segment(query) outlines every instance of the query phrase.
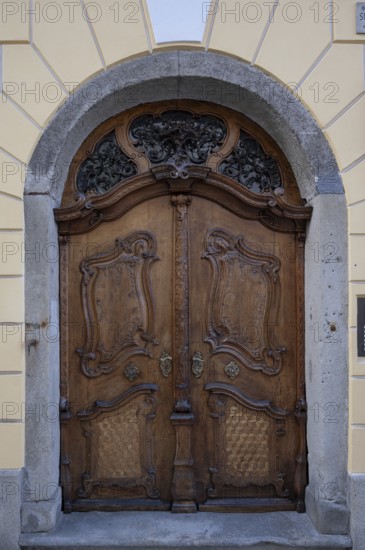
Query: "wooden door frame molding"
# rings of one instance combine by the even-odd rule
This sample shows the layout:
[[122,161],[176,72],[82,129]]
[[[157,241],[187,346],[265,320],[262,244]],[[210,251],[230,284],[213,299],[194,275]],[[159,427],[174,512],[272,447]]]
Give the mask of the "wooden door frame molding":
[[[122,64],[93,79],[91,83],[99,92],[91,104],[87,99],[88,82],[74,94],[59,111],[43,134],[30,161],[26,183],[25,200],[26,246],[28,250],[42,249],[51,243],[57,248],[57,232],[53,216],[53,207],[59,207],[70,163],[80,145],[97,126],[112,116],[138,104],[182,97],[223,105],[245,114],[266,130],[283,151],[295,175],[301,194],[313,208],[313,215],[308,228],[306,250],[306,363],[307,397],[310,405],[318,404],[320,408],[331,402],[339,405],[336,438],[323,421],[318,422],[312,415],[308,418],[309,484],[306,495],[307,511],[320,532],[327,533],[344,533],[348,530],[347,418],[348,372],[347,311],[348,280],[347,271],[347,217],[346,202],[336,161],[324,135],[306,108],[281,85],[263,72],[235,59],[213,53],[180,51],[156,54]],[[54,403],[58,401],[59,341],[42,336],[41,328],[50,324],[58,325],[58,276],[55,262],[31,257],[26,266],[26,326],[30,334],[36,333],[27,358],[27,403]],[[53,486],[54,490],[23,504],[22,521],[25,530],[35,514],[39,519],[38,530],[53,529],[60,510],[59,473],[59,423],[40,422],[29,416],[26,423],[26,476],[30,486]],[[321,327],[327,322],[335,324],[341,338],[329,345],[325,335],[309,329],[313,325]],[[329,243],[335,243],[337,252],[330,263],[323,247]],[[329,499],[325,490],[329,483],[334,489]],[[338,445],[345,451],[337,458]],[[38,513],[40,499],[42,503],[42,515]],[[336,211],[336,216],[328,216],[328,211]],[[333,312],[333,318],[326,315],[327,310]],[[36,303],[34,295],[41,297]]]
[[260,221],[263,225],[271,229],[284,232],[306,232],[306,221],[311,218],[312,207],[289,205],[280,196],[268,195],[256,195],[225,176],[201,167],[198,172],[193,168],[187,167],[188,177],[182,180],[170,178],[170,166],[161,166],[159,168],[131,178],[127,182],[112,189],[107,193],[89,198],[84,197],[72,206],[55,209],[55,218],[58,224],[60,235],[67,235],[90,232],[102,223],[113,221],[138,204],[155,197],[182,192],[195,196],[208,199],[224,206],[242,218]]

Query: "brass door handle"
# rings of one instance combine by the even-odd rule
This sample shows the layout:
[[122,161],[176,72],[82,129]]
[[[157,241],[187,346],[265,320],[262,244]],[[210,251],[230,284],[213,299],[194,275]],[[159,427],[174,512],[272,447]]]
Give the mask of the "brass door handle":
[[200,378],[203,372],[204,368],[204,361],[201,352],[195,352],[193,356],[192,363],[192,371],[196,378]]

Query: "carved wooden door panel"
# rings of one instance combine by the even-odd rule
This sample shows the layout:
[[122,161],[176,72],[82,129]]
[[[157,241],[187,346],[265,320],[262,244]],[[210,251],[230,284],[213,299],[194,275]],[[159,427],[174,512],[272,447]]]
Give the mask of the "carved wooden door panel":
[[202,509],[219,509],[292,507],[303,471],[296,465],[303,433],[295,415],[298,377],[297,321],[300,304],[297,294],[297,259],[301,249],[294,234],[271,231],[258,221],[246,220],[208,200],[185,193],[155,199],[136,207],[116,221],[102,225],[93,232],[71,237],[67,249],[71,256],[66,273],[69,304],[68,348],[69,352],[68,401],[75,414],[65,418],[64,457],[70,477],[66,497],[73,509],[103,508],[168,509],[173,500],[174,510],[193,511],[198,503]]
[[258,505],[263,509],[275,509],[275,505],[291,508],[305,477],[305,434],[298,418],[300,404],[297,397],[300,384],[300,361],[297,337],[297,323],[304,311],[300,299],[302,242],[292,234],[273,231],[258,221],[244,220],[223,207],[194,196],[189,209],[189,220],[191,225],[190,256],[190,341],[192,409],[195,415],[192,443],[198,497],[201,503],[200,509],[253,509]]
[[102,225],[91,233],[72,236],[62,245],[68,257],[62,269],[64,300],[67,304],[66,321],[63,350],[68,354],[68,372],[63,374],[62,394],[67,400],[64,413],[62,461],[65,475],[64,488],[65,509],[169,509],[173,457],[175,449],[174,431],[169,419],[173,405],[173,395],[171,369],[171,330],[172,322],[171,299],[172,294],[171,261],[172,210],[169,201],[162,197],[135,208],[116,221]]
[[83,145],[71,165],[61,207],[55,212],[60,234],[61,355],[61,476],[64,510],[171,510],[175,512],[296,509],[303,512],[306,468],[304,365],[304,274],[303,255],[306,223],[311,210],[303,205],[289,164],[273,141],[246,118],[209,104],[182,102],[177,105],[142,107],[105,122]]

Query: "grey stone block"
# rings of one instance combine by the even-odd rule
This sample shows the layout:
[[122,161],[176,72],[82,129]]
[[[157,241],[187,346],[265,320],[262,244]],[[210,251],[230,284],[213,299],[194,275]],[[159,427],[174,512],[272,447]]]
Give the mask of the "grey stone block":
[[47,549],[70,550],[70,548],[81,548],[85,550],[99,549],[140,549],[144,548],[155,549],[182,550],[194,548],[214,550],[246,549],[265,550],[281,550],[285,548],[294,548],[298,550],[341,549],[351,549],[351,539],[347,536],[319,535],[306,515],[293,512],[287,512],[256,514],[239,514],[206,513],[174,515],[168,512],[117,512],[111,513],[91,512],[86,514],[75,513],[65,516],[53,532],[42,535],[21,535],[21,548],[30,550]]
[[314,525],[318,532],[322,534],[333,534],[346,535],[349,531],[349,518],[350,514],[346,503],[340,504],[329,500],[325,500],[319,495],[317,500],[313,490],[313,486],[308,486],[306,493],[306,510]]
[[1,550],[19,550],[20,522],[20,510],[22,494],[22,477],[23,473],[21,469],[15,469],[13,470],[0,470],[0,546]]
[[353,542],[353,550],[364,550],[365,546],[365,474],[353,474],[349,476],[349,498],[351,514],[350,518],[350,531]]
[[[313,215],[308,228],[306,251],[306,289],[305,293],[306,315],[306,388],[308,404],[307,438],[308,446],[309,479],[310,483],[307,493],[307,511],[319,531],[323,533],[348,533],[347,486],[348,385],[348,350],[347,339],[348,305],[346,296],[347,280],[347,222],[345,198],[343,195],[318,195],[310,203],[313,207]],[[334,221],[329,212],[341,212]]]
[[39,517],[41,508],[44,518],[39,520],[40,525],[47,524],[52,529],[51,520],[55,514],[50,512],[49,520],[45,521],[47,503],[41,505],[38,501],[49,501],[50,510],[54,508],[54,495],[59,489],[59,454],[60,450],[59,409],[59,338],[60,332],[58,306],[58,234],[53,215],[53,204],[49,195],[25,195],[25,230],[26,234],[25,263],[26,329],[27,333],[26,360],[25,450],[26,468],[23,485],[24,498],[27,502],[24,509],[31,509],[30,500],[35,502],[34,518]]
[[61,518],[61,491],[59,487],[52,500],[35,502],[26,502],[22,504],[21,511],[21,525],[23,533],[33,533],[46,532],[52,530]]

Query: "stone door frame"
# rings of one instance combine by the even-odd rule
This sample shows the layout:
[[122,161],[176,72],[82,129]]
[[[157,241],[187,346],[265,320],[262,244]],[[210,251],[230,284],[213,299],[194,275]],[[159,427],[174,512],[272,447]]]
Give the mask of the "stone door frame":
[[309,483],[306,493],[307,512],[321,533],[348,533],[348,475],[347,471],[348,425],[348,347],[347,314],[348,292],[347,241],[347,207],[339,170],[331,149],[320,128],[305,107],[283,86],[260,70],[227,56],[207,52],[175,51],[154,54],[118,65],[84,84],[67,101],[54,117],[40,139],[29,164],[25,190],[25,250],[35,252],[27,255],[25,282],[27,347],[27,374],[26,401],[29,412],[26,417],[26,458],[22,482],[23,491],[22,524],[24,532],[48,531],[55,525],[60,513],[59,462],[59,422],[55,411],[59,403],[58,238],[52,209],[60,204],[68,169],[74,155],[86,137],[104,120],[139,104],[182,98],[209,101],[241,112],[261,126],[280,146],[292,167],[302,196],[313,208],[312,218],[308,226],[305,263],[306,343],[306,386],[309,409],[307,428]]

